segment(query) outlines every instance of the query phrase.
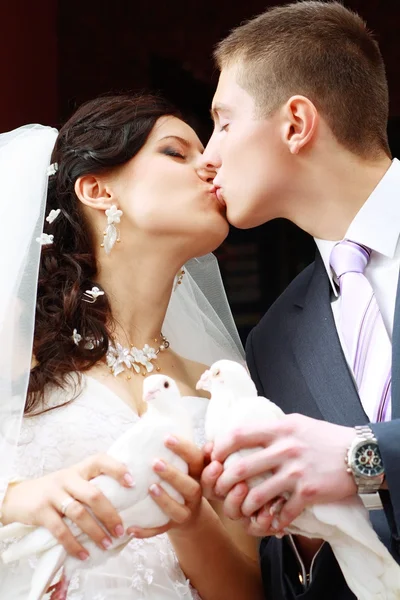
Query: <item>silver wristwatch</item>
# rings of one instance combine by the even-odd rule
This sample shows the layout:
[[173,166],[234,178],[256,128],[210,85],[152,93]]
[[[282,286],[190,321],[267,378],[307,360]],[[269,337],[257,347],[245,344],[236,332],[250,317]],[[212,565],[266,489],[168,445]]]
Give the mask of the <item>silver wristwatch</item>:
[[346,460],[348,472],[352,474],[358,489],[358,494],[369,494],[377,492],[380,488],[384,480],[385,474],[381,455],[379,449],[378,442],[369,426],[355,426],[356,435],[347,452]]

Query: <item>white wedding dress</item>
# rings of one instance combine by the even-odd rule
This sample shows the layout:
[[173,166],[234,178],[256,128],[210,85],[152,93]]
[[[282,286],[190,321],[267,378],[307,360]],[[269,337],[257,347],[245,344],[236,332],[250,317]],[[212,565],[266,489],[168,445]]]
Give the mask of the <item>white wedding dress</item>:
[[[113,442],[139,418],[130,407],[105,385],[93,378],[83,375],[80,394],[71,402],[37,416],[24,419],[19,442],[14,476],[32,479],[72,465],[90,455],[106,451]],[[77,571],[72,578],[67,596],[68,600],[200,600],[198,593],[191,586],[181,569],[167,534],[143,540],[134,539],[117,555],[109,559],[107,563],[92,569]],[[31,578],[37,559],[31,558],[4,565],[0,562],[0,600],[27,600]],[[196,440],[199,445],[204,441],[203,434],[204,399],[193,398],[192,412],[196,411]],[[57,390],[48,395],[45,402],[49,406],[56,406],[71,398],[71,392]]]

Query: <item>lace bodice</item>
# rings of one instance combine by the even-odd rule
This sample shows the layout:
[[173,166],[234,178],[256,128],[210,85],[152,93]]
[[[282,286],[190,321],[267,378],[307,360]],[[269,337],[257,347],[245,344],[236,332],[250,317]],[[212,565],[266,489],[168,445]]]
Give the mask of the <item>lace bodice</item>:
[[[57,407],[40,415],[24,419],[19,442],[15,470],[18,476],[29,478],[39,477],[59,469],[72,465],[92,454],[106,451],[113,442],[139,418],[128,405],[107,387],[93,378],[82,376],[80,391],[75,399],[64,406],[59,406],[71,397],[71,391],[54,391],[46,397],[46,405]],[[120,553],[105,564],[87,571],[81,570],[74,575],[67,595],[68,600],[193,600],[199,598],[181,570],[168,536],[163,535],[144,540],[133,539]],[[0,598],[10,600],[26,600],[35,559],[18,561],[6,566],[0,564]],[[203,443],[203,421],[205,406],[204,399],[189,399],[190,408],[196,423],[196,437],[199,444]]]

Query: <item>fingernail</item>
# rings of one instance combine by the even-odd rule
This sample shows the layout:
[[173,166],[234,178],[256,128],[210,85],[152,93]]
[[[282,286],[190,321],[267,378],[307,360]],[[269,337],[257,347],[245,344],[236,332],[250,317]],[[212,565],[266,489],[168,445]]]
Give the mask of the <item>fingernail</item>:
[[215,464],[211,464],[208,468],[209,473],[211,476],[216,475],[219,469],[219,465]]
[[120,524],[116,526],[114,530],[117,537],[121,537],[123,536],[125,532],[124,531],[124,527]]
[[178,442],[177,438],[174,437],[170,435],[166,438],[165,443],[169,446],[177,446],[179,442]]
[[153,466],[154,470],[158,472],[162,472],[165,471],[166,467],[166,463],[163,461],[159,459],[158,459],[154,461]]
[[78,555],[80,559],[80,560],[84,561],[88,559],[89,558],[89,554],[87,552],[81,551],[81,553],[80,551]]
[[276,531],[278,531],[280,528],[280,524],[278,519],[276,518],[274,518],[271,523],[271,525],[270,529]]
[[158,485],[156,484],[152,484],[149,489],[152,494],[153,495],[159,497],[161,493],[161,491]]
[[102,541],[102,545],[105,549],[109,549],[112,545],[112,541],[110,539],[106,538],[105,537]]
[[133,487],[135,486],[135,483],[132,477],[129,473],[127,473],[124,475],[124,479],[128,486]]
[[132,531],[128,529],[126,533],[128,533],[126,534],[132,537],[135,537],[136,535],[136,533],[133,529]]

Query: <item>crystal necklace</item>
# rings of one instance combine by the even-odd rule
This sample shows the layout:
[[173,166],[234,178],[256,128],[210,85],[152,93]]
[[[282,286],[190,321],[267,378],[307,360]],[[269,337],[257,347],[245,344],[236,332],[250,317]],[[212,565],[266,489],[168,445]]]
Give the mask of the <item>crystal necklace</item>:
[[[167,349],[170,345],[165,336],[161,332],[161,343],[157,349],[150,347],[147,343],[141,350],[133,346],[127,348],[116,342],[115,346],[110,340],[106,356],[106,362],[112,374],[116,377],[127,369],[132,370],[138,374],[140,373],[145,376],[156,368],[156,371],[160,371],[160,367],[153,364],[159,353]],[[153,340],[158,344],[158,339]],[[132,378],[129,374],[128,379]]]

